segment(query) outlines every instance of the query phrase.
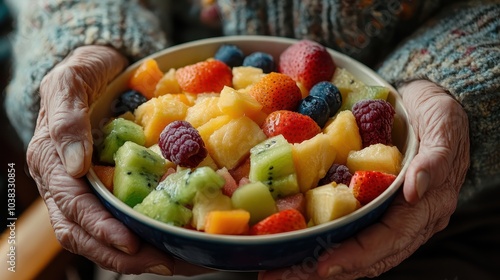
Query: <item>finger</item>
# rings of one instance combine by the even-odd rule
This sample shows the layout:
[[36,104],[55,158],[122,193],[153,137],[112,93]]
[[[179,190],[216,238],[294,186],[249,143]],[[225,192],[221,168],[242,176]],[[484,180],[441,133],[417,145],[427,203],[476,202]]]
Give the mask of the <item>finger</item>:
[[400,89],[404,102],[409,111],[410,118],[420,141],[419,151],[409,166],[405,176],[405,183],[403,189],[406,200],[413,204],[420,200],[430,185],[441,185],[452,174],[457,174],[457,178],[461,177],[457,171],[466,169],[468,165],[466,159],[462,165],[462,168],[457,168],[456,163],[457,152],[462,157],[465,152],[464,147],[468,147],[468,127],[466,115],[460,105],[448,94],[439,87],[429,81],[415,81]]
[[111,48],[99,46],[81,47],[76,50],[50,72],[43,80],[40,87],[41,105],[46,108],[51,137],[55,141],[56,148],[68,173],[76,177],[83,176],[87,171],[90,165],[92,152],[92,137],[89,116],[89,105],[105,88],[108,82],[121,72],[126,65],[126,60],[117,52]]
[[55,199],[53,209],[64,213],[64,219],[73,221],[81,226],[89,235],[93,236],[102,243],[110,245],[124,252],[132,254],[136,253],[139,248],[139,242],[136,236],[120,222],[113,217],[104,207],[90,190],[85,180],[81,179],[77,179],[68,175],[63,167],[52,142],[47,127],[43,123],[46,118],[42,109],[39,120],[39,126],[29,146],[27,154],[27,160],[30,167],[30,171],[44,199],[50,198]]
[[51,219],[57,238],[65,248],[72,252],[83,256],[96,263],[105,269],[127,274],[153,273],[164,275],[172,275],[174,260],[163,253],[149,245],[143,245],[136,254],[130,255],[102,243],[95,239],[85,231],[77,224],[67,220],[62,213],[58,210],[57,205],[52,197],[47,197],[45,200],[51,214]]

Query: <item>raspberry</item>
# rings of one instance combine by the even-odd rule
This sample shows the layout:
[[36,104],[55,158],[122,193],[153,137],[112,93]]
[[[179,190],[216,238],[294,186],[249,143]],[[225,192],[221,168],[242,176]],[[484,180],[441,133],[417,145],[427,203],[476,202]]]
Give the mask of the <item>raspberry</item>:
[[338,184],[344,184],[348,186],[352,177],[352,175],[347,167],[347,166],[339,164],[333,164],[327,172],[327,174],[320,180],[318,185],[325,185],[334,182]]
[[164,157],[179,166],[193,168],[199,165],[207,155],[207,151],[204,143],[198,132],[189,122],[183,121],[174,121],[165,127],[160,135],[159,146]]
[[356,102],[352,109],[352,112],[356,119],[357,124],[359,128],[362,141],[364,147],[379,143],[387,145],[391,145],[392,141],[392,127],[395,113],[394,109],[390,103],[384,100],[373,100],[363,100]]

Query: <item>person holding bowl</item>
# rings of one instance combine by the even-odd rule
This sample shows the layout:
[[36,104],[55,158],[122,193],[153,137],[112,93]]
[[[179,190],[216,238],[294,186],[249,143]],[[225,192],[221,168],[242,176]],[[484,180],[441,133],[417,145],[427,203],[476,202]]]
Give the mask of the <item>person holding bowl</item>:
[[89,120],[89,107],[110,81],[131,63],[147,55],[183,41],[220,34],[229,35],[256,34],[311,39],[344,53],[376,69],[383,78],[396,86],[402,97],[420,142],[418,153],[407,170],[403,190],[379,221],[333,248],[335,254],[322,254],[314,271],[287,268],[259,273],[259,279],[347,279],[378,276],[382,279],[420,278],[453,279],[475,278],[494,279],[499,256],[483,247],[500,246],[498,205],[494,201],[499,193],[500,177],[500,129],[499,101],[500,77],[499,19],[500,5],[499,1],[467,1],[449,4],[426,1],[305,1],[260,1],[226,0],[175,3],[171,1],[62,1],[39,0],[31,1],[7,1],[16,17],[13,78],[7,90],[5,110],[26,145],[29,169],[48,208],[57,238],[67,250],[85,257],[107,270],[125,274],[153,273],[160,275],[177,274],[178,268],[173,258],[140,241],[132,232],[110,214],[94,195],[83,177],[90,167],[93,146]]

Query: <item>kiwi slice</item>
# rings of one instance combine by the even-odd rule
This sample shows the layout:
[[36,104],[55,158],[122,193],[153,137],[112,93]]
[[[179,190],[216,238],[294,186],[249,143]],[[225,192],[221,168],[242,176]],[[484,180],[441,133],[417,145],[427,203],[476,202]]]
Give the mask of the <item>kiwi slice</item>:
[[192,215],[192,211],[184,206],[171,200],[170,196],[168,194],[165,190],[153,190],[145,197],[143,201],[135,206],[134,209],[139,212],[156,220],[169,224],[176,226],[183,226],[187,224],[191,219]]
[[97,148],[98,152],[98,157],[101,162],[105,163],[114,164],[114,155],[118,149],[127,141],[131,141],[141,145],[145,145],[145,135],[143,130],[141,126],[137,124],[132,121],[122,118],[116,118],[108,123],[103,127],[104,139]]
[[253,147],[250,151],[250,166],[249,179],[253,182],[259,181],[266,185],[274,198],[282,197],[300,192],[299,189],[292,153],[292,145],[281,135],[277,135],[266,140]]
[[190,169],[184,169],[180,170],[175,173],[170,175],[157,186],[157,190],[165,190],[170,196],[172,200],[183,205],[192,205],[194,197],[198,191],[203,191],[207,192],[211,190],[215,191],[221,189],[225,182],[224,178],[209,167],[199,167],[192,170]]
[[141,202],[158,184],[159,180],[165,172],[165,160],[160,156],[151,150],[145,147],[130,141],[126,141],[115,153],[115,171],[113,179],[113,192],[116,197],[128,205],[132,207]]

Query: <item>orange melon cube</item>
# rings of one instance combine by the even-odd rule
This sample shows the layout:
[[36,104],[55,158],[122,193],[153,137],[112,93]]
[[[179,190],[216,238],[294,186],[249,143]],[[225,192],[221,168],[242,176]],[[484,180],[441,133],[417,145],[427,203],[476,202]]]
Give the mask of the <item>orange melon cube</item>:
[[148,99],[154,98],[157,85],[164,75],[164,74],[160,69],[155,59],[147,59],[137,68],[131,77],[128,84],[130,88],[135,90],[139,92],[144,95]]
[[93,165],[93,169],[99,179],[107,189],[111,192],[112,192],[113,188],[113,179],[115,167],[113,166],[97,165]]
[[233,210],[217,210],[209,212],[206,217],[205,226],[205,232],[212,234],[225,234],[234,235],[245,234],[248,230],[249,226],[250,214],[248,211],[240,209],[235,209]]

